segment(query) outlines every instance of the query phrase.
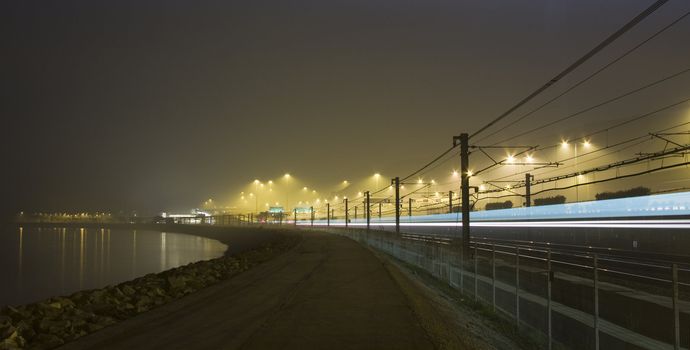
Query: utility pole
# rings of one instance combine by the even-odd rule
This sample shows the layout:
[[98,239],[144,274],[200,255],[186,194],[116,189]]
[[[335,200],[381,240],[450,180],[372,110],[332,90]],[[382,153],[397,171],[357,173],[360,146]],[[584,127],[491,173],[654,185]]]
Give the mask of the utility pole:
[[395,209],[396,229],[396,233],[400,233],[400,196],[399,192],[400,186],[400,181],[399,177],[395,177],[395,178],[391,180],[391,185],[395,185]]
[[296,227],[297,223],[297,210],[296,208],[292,210],[294,210],[294,224]]
[[330,203],[327,203],[327,226],[330,226],[330,218],[331,214],[330,207]]
[[412,198],[408,198],[408,216],[411,217],[412,215]]
[[354,218],[356,221],[358,217],[357,213],[358,215],[358,209],[356,205],[354,208]]
[[348,199],[346,198],[344,199],[345,207],[345,226],[347,229],[348,225],[349,217],[348,203]]
[[532,174],[527,173],[526,175],[525,173],[525,206],[530,208],[531,204],[531,182],[533,178]]
[[312,206],[310,207],[311,215],[311,227],[313,227],[314,223],[314,215],[315,215],[314,211],[314,207]]
[[365,192],[366,198],[365,202],[366,208],[366,214],[367,230],[369,230],[370,226],[370,192],[368,191]]
[[449,201],[449,213],[452,213],[453,211],[453,191],[449,191],[448,195]]
[[469,196],[469,137],[467,133],[462,133],[461,135],[453,138],[454,147],[459,140],[461,151],[460,155],[461,165],[461,199],[462,221],[462,232],[463,256],[468,260],[471,256],[471,252],[469,243],[470,237],[470,222],[469,217],[470,213]]
[[382,202],[379,202],[378,209],[378,216],[380,220],[382,216]]

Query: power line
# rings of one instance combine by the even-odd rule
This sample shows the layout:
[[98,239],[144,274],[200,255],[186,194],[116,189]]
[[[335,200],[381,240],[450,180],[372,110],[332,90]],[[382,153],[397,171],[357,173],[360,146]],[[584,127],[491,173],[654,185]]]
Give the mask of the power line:
[[658,0],[603,41],[560,73],[512,107],[468,137],[473,138],[507,116],[514,111],[525,104],[558,81],[581,65],[597,53],[613,42],[618,38],[654,12],[669,0]]
[[627,56],[672,27],[685,18],[690,15],[690,11],[688,11],[669,24],[659,30],[646,39],[641,42],[599,69],[589,75],[561,93],[532,110],[524,114],[517,119],[509,123],[490,134],[483,137],[476,142],[480,142],[506,129],[527,118],[545,107],[578,87]]
[[657,85],[669,80],[690,72],[690,68],[685,68],[685,69],[635,89],[626,92],[622,94],[601,102],[597,104],[561,118],[541,125],[534,128],[515,135],[511,136],[496,143],[497,145],[503,143],[513,140],[517,138],[546,128],[556,124],[575,117],[621,99]]

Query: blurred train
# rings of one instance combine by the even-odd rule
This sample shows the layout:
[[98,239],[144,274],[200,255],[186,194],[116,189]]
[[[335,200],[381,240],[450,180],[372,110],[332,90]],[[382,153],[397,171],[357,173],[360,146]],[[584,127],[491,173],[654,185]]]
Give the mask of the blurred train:
[[[470,212],[471,235],[475,238],[488,238],[546,242],[580,245],[595,245],[601,247],[652,252],[680,254],[690,254],[690,192],[680,192],[636,197],[552,205]],[[406,233],[433,235],[448,237],[461,237],[462,214],[456,213],[414,216],[400,214],[400,231]],[[395,220],[393,216],[380,218],[372,216],[370,223],[371,229],[395,230]],[[345,221],[341,219],[327,220],[314,220],[314,226],[345,226]],[[366,228],[366,219],[359,218],[348,221],[347,226],[354,228]],[[301,221],[298,225],[311,225],[311,221]]]

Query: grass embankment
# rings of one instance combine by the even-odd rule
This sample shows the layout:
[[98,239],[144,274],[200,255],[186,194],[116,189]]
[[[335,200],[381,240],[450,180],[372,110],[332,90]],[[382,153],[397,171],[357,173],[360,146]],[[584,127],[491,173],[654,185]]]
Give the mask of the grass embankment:
[[14,307],[8,306],[0,309],[0,349],[51,349],[118,322],[178,299],[238,274],[266,261],[293,247],[301,239],[296,235],[282,235],[279,239],[265,244],[259,248],[210,260],[196,262],[156,274],[151,274],[113,286],[92,290],[80,291],[66,297],[54,297],[40,302]]

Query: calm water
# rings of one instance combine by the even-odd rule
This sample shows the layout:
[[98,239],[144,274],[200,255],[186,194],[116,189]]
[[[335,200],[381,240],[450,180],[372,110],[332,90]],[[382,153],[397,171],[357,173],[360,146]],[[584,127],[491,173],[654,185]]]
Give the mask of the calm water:
[[36,301],[57,295],[67,295],[79,290],[98,288],[128,280],[150,273],[158,272],[196,261],[210,259],[221,256],[227,248],[224,244],[214,240],[183,234],[136,230],[51,228],[25,228],[9,227],[0,232],[0,305],[17,305]]

